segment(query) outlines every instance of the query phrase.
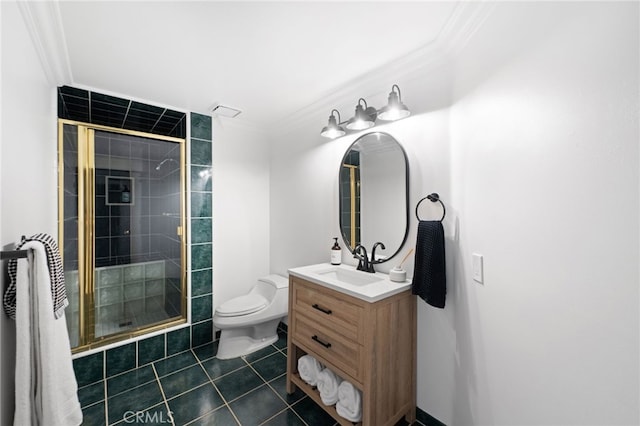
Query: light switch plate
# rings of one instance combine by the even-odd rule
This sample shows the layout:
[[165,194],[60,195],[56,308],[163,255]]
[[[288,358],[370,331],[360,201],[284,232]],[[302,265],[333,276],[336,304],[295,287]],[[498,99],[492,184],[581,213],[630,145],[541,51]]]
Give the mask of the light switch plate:
[[483,279],[483,256],[480,254],[474,253],[472,254],[473,266],[473,279],[480,284],[484,284]]

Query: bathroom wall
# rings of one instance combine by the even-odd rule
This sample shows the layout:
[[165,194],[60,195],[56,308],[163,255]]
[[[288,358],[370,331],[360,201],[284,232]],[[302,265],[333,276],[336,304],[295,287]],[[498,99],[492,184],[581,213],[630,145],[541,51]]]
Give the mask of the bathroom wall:
[[[639,52],[638,3],[505,4],[498,7],[457,62],[454,89],[455,102],[451,114],[451,205],[457,221],[451,255],[454,259],[455,292],[450,296],[455,308],[442,316],[430,310],[422,310],[423,332],[437,339],[421,375],[421,383],[438,382],[440,388],[422,387],[426,408],[450,424],[638,424],[639,336],[638,206],[639,188]],[[485,286],[473,283],[470,253],[484,254]],[[494,65],[489,70],[483,63],[490,54]],[[515,40],[506,40],[505,34],[515,34]],[[560,26],[552,21],[562,17]]]
[[[48,82],[17,5],[13,2],[0,2],[0,34],[1,70],[0,101],[1,105],[0,124],[0,240],[5,243],[20,240],[21,233],[44,232],[55,234],[57,227],[56,221],[57,199],[56,183],[57,179],[56,148],[56,98],[55,87]],[[13,417],[15,345],[14,322],[2,313],[0,319],[0,424],[10,424]],[[0,288],[5,289],[5,273],[0,275]],[[52,212],[43,216],[42,212]],[[13,248],[4,245],[3,249]]]
[[213,208],[215,243],[213,249],[214,307],[234,297],[247,293],[259,277],[269,274],[270,177],[269,171],[270,143],[264,131],[244,124],[240,116],[234,119],[214,118],[213,122],[215,138],[213,146],[213,191],[214,195]]
[[[447,307],[441,311],[418,300],[418,407],[446,424],[638,424],[639,330],[638,277],[638,177],[638,3],[499,3],[463,49],[452,51],[448,66],[425,71],[421,77],[399,82],[404,101],[415,113],[408,119],[381,127],[397,138],[407,151],[411,169],[411,207],[429,192],[439,192],[448,209],[445,221],[448,283]],[[317,134],[326,121],[329,108],[273,142],[271,191],[272,209],[271,244],[271,268],[280,273],[290,267],[328,261],[330,238],[338,232],[337,179],[336,166],[355,135],[328,142]],[[387,83],[380,78],[378,93],[370,86],[351,92],[352,103],[365,94],[369,104],[383,105]],[[484,255],[484,286],[472,281],[471,253]],[[415,219],[411,212],[412,226],[405,251],[415,243]],[[335,103],[340,110],[350,111],[352,106]],[[303,236],[286,230],[305,228]],[[438,216],[434,205],[424,214]],[[285,175],[284,164],[295,165]],[[342,260],[354,264],[346,252]]]

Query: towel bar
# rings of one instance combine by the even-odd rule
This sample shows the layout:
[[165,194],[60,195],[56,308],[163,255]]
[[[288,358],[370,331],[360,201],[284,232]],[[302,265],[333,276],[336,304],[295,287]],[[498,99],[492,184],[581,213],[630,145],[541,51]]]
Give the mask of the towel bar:
[[[1,251],[0,254],[0,260],[10,259],[25,258],[27,257],[28,251],[29,250],[11,250],[9,251]],[[26,238],[23,234],[21,237],[21,242],[25,242]]]
[[423,201],[427,199],[433,202],[438,202],[442,205],[443,213],[442,217],[440,220],[441,223],[444,219],[446,214],[446,209],[444,203],[440,200],[439,196],[440,195],[436,193],[432,193],[421,199],[416,205],[415,212],[416,217],[419,221],[423,220],[419,218],[418,210],[419,206]]
[[27,257],[28,250],[15,250],[11,251],[4,251],[0,252],[0,260],[10,259],[25,258]]

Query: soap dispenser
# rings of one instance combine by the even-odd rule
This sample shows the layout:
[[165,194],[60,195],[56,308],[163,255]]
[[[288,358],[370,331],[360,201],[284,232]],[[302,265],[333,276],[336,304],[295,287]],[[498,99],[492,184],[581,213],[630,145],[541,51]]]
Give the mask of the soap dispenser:
[[338,243],[338,238],[334,236],[334,243],[332,247],[331,248],[330,263],[333,265],[340,265],[341,263],[341,259],[342,255],[341,253],[341,249]]

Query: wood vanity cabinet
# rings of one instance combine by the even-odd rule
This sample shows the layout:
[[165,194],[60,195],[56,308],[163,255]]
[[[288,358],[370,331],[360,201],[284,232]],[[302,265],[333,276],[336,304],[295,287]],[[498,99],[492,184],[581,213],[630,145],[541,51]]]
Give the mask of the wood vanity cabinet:
[[416,301],[410,290],[371,303],[308,281],[290,274],[287,376],[287,392],[292,393],[299,387],[343,426],[354,424],[338,415],[335,406],[327,406],[322,403],[319,392],[301,379],[297,371],[298,358],[306,354],[311,355],[342,378],[349,381],[362,392],[362,422],[358,425],[371,426],[395,425],[403,416],[410,422],[415,421],[416,403]]

